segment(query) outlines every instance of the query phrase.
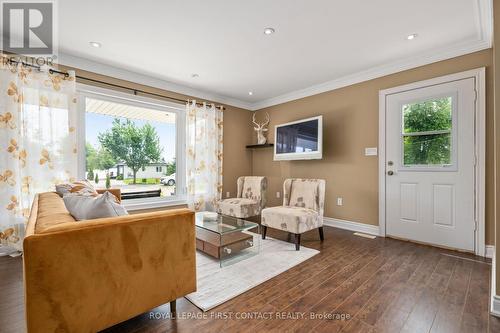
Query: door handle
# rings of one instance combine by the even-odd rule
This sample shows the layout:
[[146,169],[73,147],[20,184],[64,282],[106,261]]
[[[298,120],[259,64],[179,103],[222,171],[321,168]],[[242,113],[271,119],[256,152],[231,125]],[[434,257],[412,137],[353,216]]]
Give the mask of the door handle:
[[390,176],[391,176],[395,173],[392,171],[393,170],[389,171],[386,173]]

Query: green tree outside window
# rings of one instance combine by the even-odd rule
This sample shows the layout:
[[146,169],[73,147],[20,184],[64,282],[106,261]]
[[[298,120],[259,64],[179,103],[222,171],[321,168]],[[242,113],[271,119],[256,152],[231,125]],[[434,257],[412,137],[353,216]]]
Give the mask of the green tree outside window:
[[160,142],[159,137],[154,127],[149,124],[146,124],[140,127],[130,120],[121,121],[120,119],[114,119],[112,128],[104,133],[99,134],[98,138],[102,148],[108,151],[114,160],[123,161],[132,169],[133,175],[133,184],[136,184],[136,175],[139,170],[149,164],[155,162],[159,162],[163,150],[160,146]]
[[408,166],[415,165],[444,165],[451,164],[451,152],[452,142],[451,138],[452,122],[452,97],[445,97],[422,102],[403,105],[403,139],[404,165]]

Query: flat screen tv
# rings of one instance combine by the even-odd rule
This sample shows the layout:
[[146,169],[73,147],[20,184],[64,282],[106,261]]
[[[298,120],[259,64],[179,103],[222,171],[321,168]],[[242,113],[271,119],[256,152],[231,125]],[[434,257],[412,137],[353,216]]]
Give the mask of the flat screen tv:
[[309,118],[278,125],[275,128],[274,160],[297,160],[318,159],[322,159],[322,116],[317,116],[315,117]]

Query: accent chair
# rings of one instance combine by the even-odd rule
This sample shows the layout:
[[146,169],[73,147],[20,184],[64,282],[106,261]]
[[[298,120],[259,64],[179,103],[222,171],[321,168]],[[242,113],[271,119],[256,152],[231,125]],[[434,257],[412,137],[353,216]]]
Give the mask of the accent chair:
[[243,176],[238,178],[237,183],[237,198],[230,198],[221,200],[216,203],[216,208],[218,213],[239,218],[247,218],[260,215],[261,211],[265,207],[266,201],[267,180],[266,177],[252,176]]
[[300,250],[300,238],[302,233],[314,229],[318,229],[321,241],[324,241],[323,228],[324,202],[325,200],[325,180],[319,179],[285,179],[283,186],[283,205],[263,209],[261,215],[262,237],[265,240],[267,228],[268,227],[285,231],[295,235],[295,242],[296,250]]

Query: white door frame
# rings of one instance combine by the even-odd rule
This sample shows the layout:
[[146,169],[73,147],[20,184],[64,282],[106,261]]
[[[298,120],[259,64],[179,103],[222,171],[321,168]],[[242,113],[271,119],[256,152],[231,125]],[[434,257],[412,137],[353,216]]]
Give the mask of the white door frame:
[[386,237],[386,125],[386,100],[389,95],[440,84],[469,78],[473,78],[475,83],[476,98],[475,103],[476,108],[475,113],[475,150],[476,156],[475,179],[475,216],[476,220],[475,237],[475,254],[481,256],[485,256],[485,145],[486,136],[485,127],[485,67],[475,69],[422,81],[412,83],[392,88],[379,91],[379,224],[380,236]]

